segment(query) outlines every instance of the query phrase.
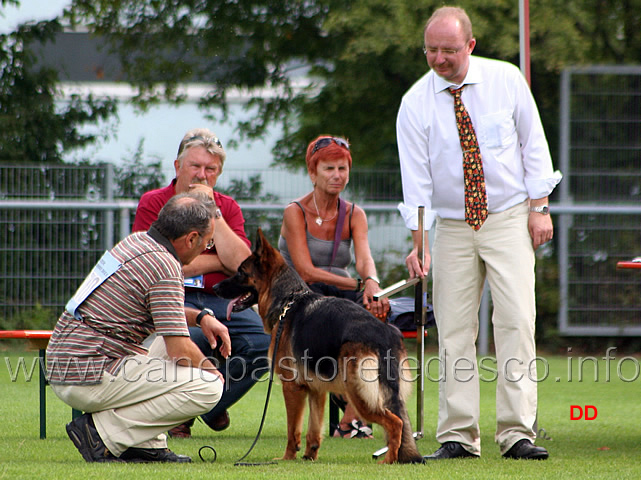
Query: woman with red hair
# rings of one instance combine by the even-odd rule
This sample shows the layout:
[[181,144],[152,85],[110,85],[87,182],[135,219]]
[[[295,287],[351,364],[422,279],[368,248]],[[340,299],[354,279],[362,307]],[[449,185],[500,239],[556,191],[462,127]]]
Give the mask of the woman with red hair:
[[[312,191],[289,204],[285,209],[278,248],[285,259],[315,291],[324,295],[348,298],[359,303],[382,321],[386,320],[389,309],[389,300],[373,301],[373,295],[381,290],[368,241],[368,227],[366,215],[362,208],[339,198],[349,180],[352,161],[348,140],[322,134],[307,146],[306,164],[313,187]],[[371,438],[371,430],[362,424],[351,407],[347,404],[344,417],[334,429],[334,436],[346,437]],[[352,278],[347,269],[352,261],[351,247],[353,242],[355,265],[359,278]]]

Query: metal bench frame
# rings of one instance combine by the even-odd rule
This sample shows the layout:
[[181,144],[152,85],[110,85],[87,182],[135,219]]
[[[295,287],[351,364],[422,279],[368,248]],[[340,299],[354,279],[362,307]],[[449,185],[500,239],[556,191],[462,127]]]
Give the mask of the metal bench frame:
[[[27,340],[29,349],[37,349],[39,353],[39,408],[40,430],[40,439],[46,439],[46,387],[48,383],[46,376],[45,361],[46,363],[46,348],[53,332],[49,330],[10,330],[6,331],[0,331],[0,339],[16,339]],[[72,419],[79,416],[83,413],[72,408]]]

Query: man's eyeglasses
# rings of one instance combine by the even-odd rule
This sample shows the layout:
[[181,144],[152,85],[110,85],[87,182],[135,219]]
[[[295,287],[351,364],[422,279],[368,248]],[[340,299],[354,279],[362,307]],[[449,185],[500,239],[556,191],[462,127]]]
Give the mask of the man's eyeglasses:
[[434,47],[428,47],[424,46],[423,49],[423,53],[426,55],[436,55],[439,51],[440,50],[441,54],[445,56],[453,56],[457,54],[463,48],[455,49],[446,49]]
[[318,140],[315,144],[311,153],[312,155],[317,151],[328,146],[333,142],[340,146],[346,148],[344,149],[350,150],[349,143],[344,139],[337,137],[326,137]]
[[208,242],[206,245],[205,249],[207,250],[211,250],[214,246],[215,244],[213,236]]

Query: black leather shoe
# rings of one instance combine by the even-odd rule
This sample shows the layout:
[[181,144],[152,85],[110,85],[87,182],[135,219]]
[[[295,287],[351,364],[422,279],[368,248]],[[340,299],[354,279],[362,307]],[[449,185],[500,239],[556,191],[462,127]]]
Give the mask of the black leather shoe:
[[66,430],[69,437],[81,454],[85,461],[90,462],[121,462],[123,461],[111,454],[100,437],[96,429],[91,414],[84,414],[66,425]]
[[130,447],[124,452],[123,452],[119,458],[129,463],[153,463],[157,462],[162,463],[189,463],[193,460],[190,457],[182,455],[178,455],[166,448],[165,449],[145,448]]
[[424,460],[436,460],[458,458],[479,458],[479,456],[471,453],[464,449],[462,445],[458,442],[445,442],[434,454],[430,455],[424,456]]
[[549,456],[548,451],[544,448],[533,444],[529,439],[522,439],[517,442],[503,455],[505,458],[516,459],[546,460]]

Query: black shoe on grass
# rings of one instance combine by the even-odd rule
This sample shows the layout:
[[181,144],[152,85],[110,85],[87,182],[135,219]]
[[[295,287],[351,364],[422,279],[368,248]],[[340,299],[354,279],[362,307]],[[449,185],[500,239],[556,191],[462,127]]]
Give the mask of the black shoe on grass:
[[88,462],[121,462],[124,461],[111,454],[100,437],[96,429],[91,414],[84,414],[66,425],[66,430],[69,437],[79,451],[83,458]]
[[120,459],[130,463],[153,463],[157,462],[166,463],[189,463],[193,460],[190,457],[176,454],[167,448],[162,449],[129,447],[126,451],[121,454]]
[[515,459],[538,460],[546,460],[549,456],[548,451],[543,447],[535,445],[528,439],[522,439],[515,443],[503,456],[506,458]]

